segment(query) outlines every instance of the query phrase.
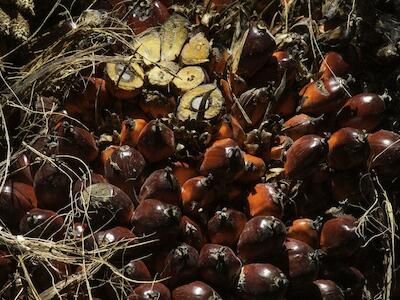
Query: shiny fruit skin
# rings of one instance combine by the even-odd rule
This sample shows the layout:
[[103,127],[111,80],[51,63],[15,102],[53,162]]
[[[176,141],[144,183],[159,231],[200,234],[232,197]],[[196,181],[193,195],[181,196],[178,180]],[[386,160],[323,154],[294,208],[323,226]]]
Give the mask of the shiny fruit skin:
[[319,246],[319,234],[314,221],[306,218],[298,219],[293,221],[292,225],[288,228],[287,237],[301,241],[307,244],[314,249],[317,249]]
[[199,270],[202,278],[213,286],[224,288],[230,287],[234,285],[240,272],[241,267],[242,265],[240,260],[230,248],[225,246],[214,244],[207,244],[202,247],[200,252],[199,259]]
[[280,300],[284,299],[285,293],[288,286],[288,280],[281,270],[270,264],[260,264],[257,263],[253,264],[247,264],[242,267],[238,283],[236,289],[240,300]]
[[189,299],[194,300],[222,300],[222,297],[218,295],[218,293],[211,287],[203,282],[199,281],[194,281],[194,282],[181,286],[177,288],[172,291],[172,299],[175,300]]
[[273,216],[280,219],[283,217],[283,211],[284,199],[285,197],[282,191],[280,191],[276,185],[272,183],[259,183],[254,186],[247,197],[247,202],[249,209],[249,213],[251,217],[258,216]]
[[288,120],[283,124],[282,133],[290,138],[294,141],[305,135],[313,134],[317,134],[319,130],[318,125],[319,122],[317,118],[311,117],[305,114],[300,114],[294,116]]
[[128,145],[134,147],[137,145],[139,138],[140,134],[143,129],[147,124],[146,120],[140,119],[136,119],[128,118],[122,122],[121,128],[120,139],[120,145]]
[[259,216],[251,219],[247,222],[240,236],[237,246],[238,255],[244,263],[263,262],[280,253],[284,250],[283,246],[286,236],[286,229],[284,224],[278,219],[272,216]]
[[143,174],[146,164],[145,160],[141,153],[130,146],[125,145],[120,147],[115,151],[114,151],[106,162],[104,168],[104,175],[108,182],[120,188],[131,197],[135,194],[134,189],[138,190],[142,182],[142,178]]
[[379,95],[372,93],[363,93],[354,96],[347,100],[344,105],[337,114],[336,119],[337,124],[339,128],[346,127],[351,127],[356,129],[365,130],[369,132],[375,129],[380,123],[383,117],[385,110],[385,103],[383,99]]
[[151,27],[153,27],[163,22],[168,19],[169,15],[167,7],[161,1],[155,0],[157,1],[143,1],[144,5],[136,5],[133,10],[129,12],[129,15],[127,20],[129,25],[136,34],[140,33]]
[[356,231],[357,225],[357,219],[350,215],[344,215],[329,220],[326,222],[324,224],[321,231],[320,244],[321,248],[329,257],[336,258],[347,258],[354,254],[360,247],[362,243],[361,238],[357,235]]
[[92,228],[97,228],[104,225],[109,226],[116,225],[125,226],[129,226],[134,208],[133,202],[127,194],[117,187],[108,183],[97,183],[89,186],[80,194],[79,204],[82,208],[87,206]]
[[328,155],[328,162],[330,167],[336,170],[345,170],[353,168],[360,166],[364,163],[368,156],[368,147],[367,138],[365,134],[359,130],[352,128],[346,127],[340,129],[332,134],[328,141],[329,152]]
[[171,167],[172,171],[180,186],[184,186],[182,185],[188,180],[200,175],[194,166],[185,162],[177,161],[179,162],[174,162]]
[[367,164],[368,170],[375,170],[380,178],[387,180],[393,180],[400,172],[400,135],[390,131],[385,130],[381,130],[368,135],[368,140],[370,151],[370,155]]
[[168,167],[164,169],[157,170],[152,173],[147,177],[140,190],[139,199],[141,201],[145,199],[156,199],[161,201],[167,203],[178,206],[181,205],[181,188],[176,178],[172,172],[171,168]]
[[63,122],[58,131],[59,136],[58,143],[58,153],[64,155],[68,155],[73,156],[79,158],[86,163],[92,162],[98,157],[99,151],[94,138],[91,133],[84,129],[77,126],[71,125],[66,122]]
[[209,220],[207,225],[208,233],[211,243],[216,244],[227,246],[233,249],[236,245],[239,239],[241,233],[247,221],[246,215],[239,211],[232,209],[223,208],[222,210],[216,212],[214,216]]
[[198,278],[199,254],[197,250],[193,247],[184,243],[183,243],[171,251],[168,255],[166,259],[166,267],[167,269],[166,276],[171,277],[169,281],[169,285],[174,287],[191,282]]
[[[146,159],[148,161],[152,163],[161,161],[169,157],[175,153],[175,141],[174,132],[169,128],[158,120],[152,120],[144,127],[139,136],[137,147],[140,152]],[[153,150],[157,149],[157,151]]]
[[314,172],[320,162],[325,159],[328,152],[328,148],[324,139],[319,136],[315,135],[305,135],[294,142],[287,152],[286,157],[286,161],[284,165],[286,176],[290,179],[303,179],[310,175],[310,174]]
[[339,53],[331,51],[326,54],[322,63],[321,64],[319,72],[321,74],[321,78],[326,79],[336,76],[340,77],[346,75],[350,70],[350,66]]
[[171,294],[169,290],[164,284],[160,283],[144,283],[135,288],[132,294],[128,296],[127,300],[151,300],[155,299],[160,300],[171,300]]
[[340,78],[330,78],[326,79],[321,79],[310,83],[304,87],[300,92],[300,97],[302,97],[301,104],[301,111],[304,113],[317,114],[321,114],[331,112],[336,110],[340,108],[346,100],[346,95]]
[[181,210],[176,206],[153,199],[145,199],[140,202],[133,215],[132,222],[134,226],[133,232],[139,237],[146,236],[150,239],[159,239],[159,241],[151,244],[152,245],[167,244],[171,245],[178,240],[180,232]]
[[181,220],[180,228],[180,232],[183,242],[184,242],[189,245],[194,247],[196,250],[200,251],[200,250],[207,241],[205,236],[200,226],[188,217],[187,216],[183,216]]
[[11,180],[7,180],[0,194],[0,217],[3,222],[11,229],[18,228],[20,222],[26,213],[32,209],[37,207],[37,200],[32,186],[24,183],[18,182]]
[[345,296],[342,290],[337,286],[335,282],[328,280],[319,279],[319,280],[314,281],[313,285],[318,288],[320,295],[319,299],[322,300],[345,300]]
[[205,175],[212,174],[218,177],[222,176],[221,177],[227,180],[233,180],[237,176],[244,170],[245,164],[242,152],[237,144],[234,140],[227,138],[228,139],[219,140],[215,141],[206,151],[202,162],[200,168],[200,174]]
[[63,236],[64,230],[64,222],[63,218],[53,211],[36,208],[34,208],[27,212],[20,222],[19,227],[21,234],[30,237],[46,239],[51,239],[49,238],[57,239]]
[[264,160],[256,156],[245,153],[244,153],[243,157],[244,157],[245,166],[244,167],[244,171],[237,177],[237,181],[243,183],[250,183],[259,181],[264,175],[266,170],[266,166]]

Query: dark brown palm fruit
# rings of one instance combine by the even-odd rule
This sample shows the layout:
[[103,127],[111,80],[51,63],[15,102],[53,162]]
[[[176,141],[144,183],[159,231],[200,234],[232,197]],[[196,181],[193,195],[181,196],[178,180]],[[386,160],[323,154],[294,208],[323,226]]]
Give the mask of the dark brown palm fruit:
[[[99,255],[106,257],[111,260],[114,264],[129,261],[139,254],[135,246],[138,242],[138,240],[131,230],[125,227],[117,226],[112,228],[94,233],[94,240],[90,238],[85,241],[88,249],[99,251]],[[121,248],[113,253],[109,250],[116,247]],[[108,256],[112,253],[111,257]]]
[[300,218],[302,219],[297,219],[293,221],[292,226],[288,227],[287,236],[289,238],[298,240],[303,242],[307,244],[311,247],[315,249],[319,248],[319,235],[318,230],[319,225],[317,221],[314,221],[310,219],[304,218]]
[[285,91],[280,97],[273,110],[273,113],[277,114],[283,117],[288,117],[294,115],[296,111],[296,109],[298,102],[298,94],[292,91]]
[[334,261],[330,263],[323,264],[321,270],[321,278],[334,281],[345,293],[346,299],[350,299],[355,300],[362,299],[363,290],[366,283],[366,279],[362,273],[356,268],[340,262]]
[[305,135],[294,142],[287,152],[286,155],[286,161],[284,165],[285,173],[288,179],[300,180],[305,178],[314,172],[318,167],[321,162],[326,158],[328,151],[326,140],[316,135]]
[[98,166],[96,170],[104,176],[104,168],[108,160],[113,153],[119,149],[119,146],[115,145],[111,145],[107,147],[100,153],[97,163]]
[[86,235],[88,232],[88,225],[83,223],[77,222],[76,222],[71,225],[67,227],[66,232],[66,239],[73,240],[77,241],[77,242],[81,243],[83,239]]
[[[49,157],[57,153],[58,143],[56,138],[52,135],[53,136],[41,136],[32,143],[31,147],[42,154]],[[34,176],[37,171],[43,163],[42,162],[42,158],[39,157],[36,153],[32,151],[33,152],[29,153],[28,157],[31,162],[31,167],[32,175]]]
[[305,114],[299,114],[294,116],[285,122],[282,129],[281,133],[289,137],[294,141],[305,135],[314,134],[318,133],[320,129],[319,130],[319,125],[322,118],[316,118],[309,116]]
[[143,129],[147,124],[146,120],[140,119],[136,119],[128,118],[122,122],[121,128],[120,139],[120,145],[128,145],[132,147],[136,146],[138,142],[140,134]]
[[92,184],[101,183],[105,183],[108,181],[100,174],[96,173],[92,171],[90,171],[90,177],[88,173],[85,173],[82,177],[75,181],[74,185],[73,186],[73,194],[76,195],[81,192],[88,186]]
[[182,237],[182,241],[187,244],[193,247],[197,250],[200,251],[200,250],[207,241],[205,236],[202,230],[199,225],[188,217],[187,216],[183,216],[181,220],[180,229],[180,234]]
[[132,220],[134,233],[139,237],[145,236],[148,239],[153,240],[157,239],[160,240],[150,245],[168,244],[172,246],[177,240],[180,235],[180,230],[181,212],[179,207],[154,199],[145,199],[140,202],[133,215]]
[[172,292],[172,299],[175,300],[187,299],[196,300],[222,300],[222,297],[210,286],[200,281],[194,281],[194,282],[175,288]]
[[198,278],[199,254],[197,250],[193,247],[184,243],[183,243],[172,250],[167,256],[165,264],[167,269],[165,273],[163,273],[166,277],[170,277],[169,282],[169,287],[174,287],[191,282],[197,278]]
[[144,31],[149,28],[154,26],[159,25],[168,19],[169,15],[167,7],[163,3],[162,1],[147,1],[135,1],[133,7],[129,12],[127,20],[128,24],[135,33],[138,34]]
[[236,289],[239,300],[283,300],[289,283],[286,277],[282,271],[276,267],[270,264],[247,264],[242,267]]
[[327,79],[331,77],[337,76],[341,77],[347,75],[350,70],[350,66],[339,53],[331,51],[326,54],[323,61],[322,62],[319,71],[320,75],[321,73],[321,78]]
[[337,258],[345,258],[349,257],[355,253],[360,247],[362,243],[362,239],[358,235],[356,232],[357,226],[357,219],[350,215],[344,215],[331,219],[325,222],[323,226],[321,231],[320,242],[320,246],[322,250],[326,253],[328,257]]
[[144,95],[140,98],[139,103],[139,107],[148,115],[152,118],[158,118],[167,117],[169,114],[174,112],[176,108],[176,102],[174,96],[168,96],[168,97],[156,90],[149,90],[151,91],[146,91]]
[[93,161],[98,157],[99,151],[94,138],[90,132],[85,129],[72,125],[65,121],[64,121],[59,128],[58,131],[59,138],[58,139],[58,153],[64,155],[68,155],[80,158],[83,162],[88,163]]
[[157,162],[165,159],[173,155],[175,151],[175,143],[174,132],[160,121],[159,119],[151,121],[144,127],[139,136],[137,147],[141,154],[150,162]]
[[260,20],[258,21],[250,21],[249,28],[245,35],[245,40],[240,57],[236,73],[241,76],[252,77],[259,69],[263,67],[266,62],[271,59],[271,57],[276,47],[275,41],[272,35],[267,28],[266,24]]
[[243,155],[241,150],[235,141],[231,139],[227,138],[228,139],[219,140],[215,141],[206,151],[202,162],[200,168],[200,173],[205,176],[211,173],[216,176],[225,179],[223,180],[231,181],[243,171],[245,165]]
[[132,260],[127,264],[123,267],[122,272],[123,275],[132,280],[139,281],[151,281],[152,279],[150,272],[147,267],[145,263],[141,260],[134,259],[136,260]]
[[177,180],[170,167],[166,167],[166,168],[155,171],[148,176],[142,186],[140,190],[139,199],[141,201],[145,199],[156,199],[163,202],[174,205],[179,206],[181,205],[181,188]]
[[46,290],[51,287],[58,282],[65,279],[70,273],[69,266],[63,262],[59,261],[49,260],[40,260],[35,258],[30,260],[26,263],[26,267],[29,271],[29,275],[36,290],[40,293]]
[[[248,90],[242,94],[239,99],[238,98],[241,108],[237,103],[233,104],[232,109],[232,114],[243,128],[247,128],[250,126],[256,127],[262,122],[267,109],[272,105],[273,97],[272,87],[266,86],[268,87],[255,88]],[[249,119],[250,120],[246,120],[242,111],[243,108]]]
[[79,203],[80,208],[87,211],[90,218],[89,222],[90,222],[92,228],[97,228],[105,226],[127,226],[129,225],[133,214],[134,206],[132,201],[128,195],[116,186],[108,183],[97,183],[89,186],[80,194]]
[[216,287],[227,288],[235,285],[239,275],[242,264],[240,260],[230,248],[225,246],[214,244],[206,244],[201,248],[199,259],[199,268],[202,279],[207,282]]
[[250,217],[259,216],[273,216],[280,219],[283,217],[283,212],[285,196],[283,191],[281,191],[277,184],[271,183],[259,183],[254,186],[250,191],[247,197],[247,202],[249,210]]
[[333,173],[330,180],[331,186],[331,192],[333,200],[337,203],[355,203],[362,198],[362,193],[360,186],[360,179],[362,183],[362,181],[358,172],[351,171],[345,172],[337,172]]
[[366,134],[359,130],[352,128],[346,127],[340,129],[332,134],[328,141],[329,150],[328,157],[328,162],[330,167],[336,170],[345,170],[353,168],[360,166],[364,163],[368,156],[368,147],[367,138]]
[[313,284],[316,288],[316,292],[313,299],[320,300],[345,300],[345,296],[342,290],[336,284],[336,283],[330,280],[319,279],[314,281]]
[[259,181],[265,174],[266,168],[266,166],[264,160],[256,156],[245,153],[243,155],[245,164],[244,171],[237,177],[237,181],[243,183],[251,183]]
[[13,256],[9,253],[5,251],[0,251],[0,271],[1,269],[0,276],[0,285],[3,287],[11,275],[15,272],[16,268],[16,263],[13,258]]
[[221,210],[216,212],[214,216],[209,220],[207,225],[208,233],[209,238],[211,243],[216,244],[227,246],[233,249],[235,248],[238,241],[241,233],[244,227],[247,222],[247,218],[245,214],[239,211],[232,209],[228,208],[224,208]]
[[279,257],[275,258],[276,264],[286,275],[289,280],[290,291],[293,293],[297,289],[301,289],[312,283],[313,281],[317,279],[320,265],[319,260],[320,255],[319,250],[315,250],[304,242],[295,239],[287,238],[285,242],[285,252]]
[[118,147],[120,148],[114,151],[106,162],[104,168],[104,175],[108,182],[118,187],[126,193],[132,198],[135,194],[135,190],[139,190],[143,180],[143,174],[146,164],[145,160],[140,152],[131,147],[127,145]]
[[368,135],[368,140],[370,151],[370,155],[367,164],[367,168],[376,172],[381,179],[389,180],[393,180],[393,178],[397,177],[400,172],[400,135],[390,131],[385,130],[381,130]]
[[49,239],[53,239],[57,240],[63,236],[65,231],[64,226],[64,221],[63,217],[52,211],[37,208],[33,208],[25,214],[25,215],[21,220],[19,226],[20,233],[23,235],[34,238]]
[[348,99],[344,105],[337,114],[335,119],[339,128],[346,127],[351,127],[356,129],[365,130],[369,132],[374,130],[380,123],[383,117],[385,110],[385,103],[384,99],[387,96],[380,96],[376,94],[372,93],[361,93],[363,94],[358,94]]
[[199,176],[198,170],[192,165],[188,163],[180,161],[176,162],[174,162],[171,167],[172,168],[172,172],[177,180],[180,186],[184,186],[182,185],[188,180],[197,176]]
[[37,200],[32,186],[24,183],[13,181],[15,180],[7,180],[4,185],[2,190],[0,194],[0,218],[5,225],[12,229],[18,228],[20,222],[23,217],[26,213],[32,209],[37,207]]
[[213,204],[217,201],[219,193],[218,188],[215,177],[211,173],[207,177],[203,176],[198,176],[190,179],[184,183],[181,189],[182,203],[184,212],[190,216],[203,221],[208,218],[209,213],[213,208]]
[[33,174],[31,168],[31,162],[29,157],[25,154],[21,154],[10,166],[11,179],[15,181],[31,185],[33,184]]
[[222,117],[222,122],[217,134],[215,138],[217,140],[228,138],[235,140],[239,146],[242,146],[246,137],[246,135],[242,127],[235,117],[234,117],[229,114],[227,114]]
[[63,162],[56,161],[55,164],[48,162],[44,163],[35,174],[33,187],[38,203],[38,207],[46,209],[55,210],[68,206],[71,202],[71,188],[75,179],[70,171],[70,168]]
[[302,89],[299,94],[302,99],[300,104],[302,113],[316,114],[320,114],[332,112],[338,109],[343,105],[347,98],[344,87],[345,81],[338,77],[332,77],[327,79],[322,79],[315,81],[311,82],[304,87]]
[[283,245],[286,237],[286,229],[284,224],[278,218],[271,216],[259,216],[251,219],[247,222],[240,236],[237,246],[238,257],[245,263],[262,262],[269,260],[272,257],[281,253],[284,249]]
[[286,71],[286,85],[287,87],[292,86],[295,81],[296,77],[298,74],[298,70],[299,68],[295,58],[287,51],[276,51],[272,54],[273,60],[274,58],[277,62],[278,79],[276,83],[277,84],[279,85],[282,80],[283,76]]
[[144,283],[135,288],[132,294],[128,296],[127,300],[156,300],[154,299],[161,300],[171,300],[171,294],[169,290],[164,284],[160,283]]
[[317,184],[313,183],[305,186],[300,195],[297,195],[295,202],[296,216],[306,216],[310,218],[316,218],[324,213],[328,209],[331,202],[331,194],[330,187],[329,183],[322,182]]

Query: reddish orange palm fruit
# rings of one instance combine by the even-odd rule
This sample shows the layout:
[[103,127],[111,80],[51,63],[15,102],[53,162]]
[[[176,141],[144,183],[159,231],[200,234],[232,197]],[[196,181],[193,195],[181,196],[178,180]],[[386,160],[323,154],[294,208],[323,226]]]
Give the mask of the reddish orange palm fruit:
[[235,118],[230,115],[225,115],[222,119],[222,123],[215,138],[217,140],[228,138],[235,140],[239,146],[243,145],[246,135],[243,129],[239,123]]
[[344,105],[337,114],[336,121],[339,127],[351,127],[357,129],[371,131],[375,129],[380,123],[383,117],[385,110],[385,103],[384,98],[387,96],[380,96],[376,94],[372,93],[363,93],[354,96],[347,100]]
[[217,211],[213,217],[209,220],[207,226],[208,230],[208,234],[210,238],[211,243],[216,244],[227,246],[233,249],[236,245],[239,239],[241,233],[247,221],[246,215],[239,211],[231,209],[224,208],[220,211]]
[[270,154],[270,158],[273,160],[278,161],[282,161],[287,151],[293,143],[293,140],[287,136],[281,135],[276,138],[276,141],[271,149]]
[[319,72],[321,74],[321,78],[326,79],[327,79],[334,76],[340,76],[338,77],[345,76],[350,70],[350,66],[339,53],[331,51],[326,54],[323,61],[322,61]]
[[285,122],[282,129],[281,133],[289,137],[294,141],[305,135],[318,133],[319,127],[320,119],[311,117],[305,114],[300,114],[294,116]]
[[171,156],[175,153],[175,139],[173,130],[168,127],[164,124],[158,119],[151,121],[144,127],[139,136],[137,147],[143,156],[150,162],[156,162],[161,161]]
[[244,169],[244,161],[242,152],[239,147],[237,143],[232,139],[226,138],[227,139],[219,140],[215,141],[206,151],[202,162],[200,168],[200,172],[202,175],[206,175],[210,173],[219,176],[224,176],[223,178],[227,180],[232,180],[241,173]]
[[244,171],[237,177],[237,181],[243,183],[250,183],[259,181],[265,174],[266,168],[264,160],[256,156],[251,155],[246,153],[243,154],[245,163]]
[[287,91],[280,97],[274,109],[274,113],[278,114],[284,117],[287,117],[292,115],[295,113],[298,102],[298,96],[295,92],[289,91]]
[[249,213],[251,217],[258,216],[273,216],[279,218],[279,219],[283,217],[283,213],[284,195],[282,191],[280,191],[276,185],[271,183],[259,183],[251,190],[247,198],[247,201],[249,209]]
[[181,162],[177,161],[179,162],[174,162],[171,167],[172,168],[172,172],[175,176],[180,186],[182,186],[186,181],[199,175],[198,171],[192,166],[188,163],[184,162]]
[[128,118],[122,122],[121,128],[120,139],[120,145],[128,145],[134,147],[137,145],[139,138],[140,134],[145,126],[148,125],[146,121],[142,119],[136,119]]
[[325,139],[321,138],[320,136],[314,135],[305,135],[294,142],[287,152],[286,157],[286,161],[284,165],[286,176],[291,179],[304,179],[315,171],[321,161],[323,161],[326,157],[328,150]]
[[300,104],[301,106],[301,111],[304,113],[321,114],[330,112],[334,111],[338,109],[343,105],[347,98],[344,87],[345,81],[340,78],[334,78],[332,77],[327,79],[322,79],[315,81],[309,83],[301,90],[299,94],[302,99]]
[[305,218],[301,218],[303,219],[298,219],[294,220],[292,224],[288,229],[287,236],[290,238],[298,240],[304,242],[316,250],[319,246],[319,235],[317,226],[315,221]]
[[329,150],[328,157],[328,162],[330,167],[336,170],[345,170],[360,166],[364,163],[368,156],[368,147],[367,138],[366,134],[359,130],[352,128],[347,127],[341,129],[337,131],[332,134],[328,141]]

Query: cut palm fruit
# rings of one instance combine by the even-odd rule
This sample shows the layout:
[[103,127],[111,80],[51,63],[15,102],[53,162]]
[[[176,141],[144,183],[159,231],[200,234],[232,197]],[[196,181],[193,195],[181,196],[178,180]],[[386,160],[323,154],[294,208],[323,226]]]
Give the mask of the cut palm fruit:
[[205,73],[204,69],[198,66],[187,66],[189,67],[185,67],[178,72],[176,76],[173,80],[173,83],[176,87],[178,89],[182,92],[186,92],[193,89],[198,86],[204,83],[206,83],[207,79],[206,73]]
[[156,66],[151,69],[147,74],[149,82],[151,85],[156,86],[165,87],[169,85],[173,80],[179,70],[179,65],[174,62],[168,61],[164,61],[162,62],[161,62]]
[[193,36],[189,41],[183,48],[181,54],[181,62],[186,65],[196,65],[208,62],[209,60],[210,51],[211,47],[210,43],[206,38],[202,32],[201,32]]
[[136,51],[137,56],[144,61],[145,65],[150,65],[159,62],[161,57],[161,40],[160,35],[158,31],[154,29],[139,37],[134,43],[134,47]]
[[224,104],[224,100],[223,96],[221,92],[215,84],[205,84],[197,87],[184,94],[181,99],[177,111],[177,115],[178,119],[182,121],[193,120],[202,121],[204,120],[209,121],[219,117],[222,112]]
[[136,63],[107,63],[106,68],[106,86],[111,95],[117,98],[122,99],[130,99],[136,96],[140,91],[144,83],[144,72],[140,65]]
[[161,28],[160,32],[161,38],[161,61],[174,61],[179,55],[187,39],[188,35],[188,30],[187,28],[189,23],[187,19],[177,14],[174,14],[165,22]]

